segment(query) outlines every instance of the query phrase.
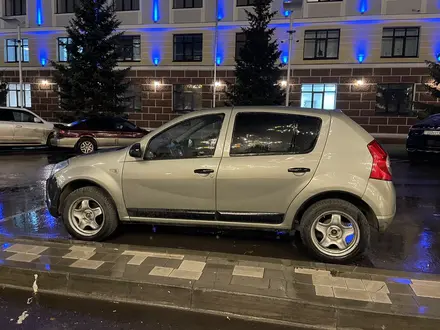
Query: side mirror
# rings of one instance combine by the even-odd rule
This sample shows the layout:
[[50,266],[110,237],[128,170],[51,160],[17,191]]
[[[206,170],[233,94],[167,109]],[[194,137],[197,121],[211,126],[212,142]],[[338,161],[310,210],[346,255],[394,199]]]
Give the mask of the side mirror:
[[142,154],[141,145],[140,143],[136,143],[130,148],[129,152],[129,155],[134,158],[142,158]]
[[34,123],[42,123],[42,122],[39,118],[35,117],[33,119]]

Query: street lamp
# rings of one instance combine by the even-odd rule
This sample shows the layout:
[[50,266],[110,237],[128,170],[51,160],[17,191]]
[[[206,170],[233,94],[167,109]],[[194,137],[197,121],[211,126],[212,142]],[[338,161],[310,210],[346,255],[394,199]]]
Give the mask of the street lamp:
[[283,3],[283,8],[285,13],[289,12],[290,20],[288,34],[289,34],[288,53],[287,83],[286,90],[286,107],[290,106],[289,105],[290,92],[291,64],[291,59],[293,39],[293,35],[295,32],[293,29],[293,12],[294,10],[302,7],[302,0],[285,0]]
[[20,108],[24,108],[24,102],[23,83],[22,62],[22,47],[21,28],[22,22],[16,18],[0,17],[0,21],[1,20],[9,24],[15,24],[17,28],[17,35],[18,51],[18,55],[19,77],[19,102]]

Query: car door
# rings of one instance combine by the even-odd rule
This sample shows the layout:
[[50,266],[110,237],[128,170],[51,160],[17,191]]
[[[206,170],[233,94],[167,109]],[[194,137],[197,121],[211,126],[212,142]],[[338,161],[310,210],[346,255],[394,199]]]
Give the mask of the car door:
[[94,137],[97,143],[99,148],[113,147],[117,145],[118,132],[115,128],[114,122],[113,118],[103,117],[95,117],[87,120],[87,130],[85,134],[89,133],[90,135]]
[[41,144],[45,139],[45,135],[47,132],[45,125],[35,116],[29,112],[22,110],[12,110],[15,124],[13,143],[16,144]]
[[320,160],[326,138],[319,139],[320,135],[327,136],[328,127],[324,126],[320,117],[304,116],[293,114],[286,111],[280,113],[256,111],[243,111],[239,112],[235,109],[233,117],[234,123],[229,126],[223,156],[217,177],[216,190],[218,219],[222,221],[267,224],[279,224],[283,222],[284,215],[293,199],[311,180]]
[[14,118],[13,114],[11,109],[0,109],[0,143],[3,144],[12,144],[13,142],[15,125]]
[[114,122],[118,136],[116,143],[119,146],[127,146],[139,141],[144,135],[144,133],[140,131],[138,127],[132,123],[123,119],[116,118],[115,123]]
[[215,179],[220,162],[226,128],[229,117],[228,113],[212,111],[212,113],[193,117],[166,126],[148,140],[145,160],[137,160],[128,156],[123,168],[123,194],[128,213],[132,217],[138,218],[182,220],[194,219],[199,220],[215,220]]

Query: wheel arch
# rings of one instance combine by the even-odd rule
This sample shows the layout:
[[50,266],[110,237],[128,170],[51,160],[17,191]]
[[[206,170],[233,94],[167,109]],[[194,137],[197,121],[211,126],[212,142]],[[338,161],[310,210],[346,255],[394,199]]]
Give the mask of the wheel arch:
[[367,219],[370,226],[378,230],[378,221],[374,212],[370,206],[358,196],[348,192],[344,191],[333,190],[320,193],[315,195],[303,202],[295,214],[293,222],[293,227],[296,229],[300,223],[302,217],[304,213],[309,207],[317,202],[327,199],[339,199],[344,200],[351,203],[360,209]]

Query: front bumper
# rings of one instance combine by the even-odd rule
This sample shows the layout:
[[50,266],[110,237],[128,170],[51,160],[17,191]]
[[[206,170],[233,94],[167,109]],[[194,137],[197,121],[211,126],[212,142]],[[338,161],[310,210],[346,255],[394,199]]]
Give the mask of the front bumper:
[[46,184],[46,204],[49,211],[52,216],[57,217],[60,215],[59,212],[59,202],[61,194],[61,190],[55,177],[53,176],[52,176],[47,179]]

